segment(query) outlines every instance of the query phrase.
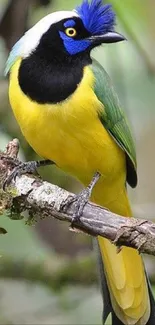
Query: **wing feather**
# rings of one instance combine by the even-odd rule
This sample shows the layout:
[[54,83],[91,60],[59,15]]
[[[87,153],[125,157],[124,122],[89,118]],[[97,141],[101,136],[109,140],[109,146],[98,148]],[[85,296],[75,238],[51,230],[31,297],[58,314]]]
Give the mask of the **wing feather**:
[[100,112],[99,117],[102,123],[107,130],[115,140],[121,148],[125,151],[126,155],[127,177],[127,181],[131,187],[135,187],[137,184],[137,173],[136,169],[137,167],[135,146],[132,137],[129,126],[124,113],[121,107],[119,100],[108,75],[101,65],[97,61],[93,60],[92,67],[93,72],[95,77],[95,81],[94,90],[98,98],[104,107],[104,111]]

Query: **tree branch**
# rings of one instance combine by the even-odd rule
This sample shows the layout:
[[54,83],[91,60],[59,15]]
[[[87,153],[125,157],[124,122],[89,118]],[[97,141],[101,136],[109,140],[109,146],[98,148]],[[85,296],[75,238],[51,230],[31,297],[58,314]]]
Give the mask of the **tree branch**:
[[10,0],[8,4],[7,5],[6,9],[0,20],[0,34],[3,38],[9,51],[10,51],[12,47],[16,42],[24,33],[27,29],[28,25],[28,14],[30,6],[36,5],[40,5],[44,6],[49,5],[49,4],[51,0]]
[[91,285],[96,284],[97,280],[96,273],[96,261],[90,253],[88,256],[81,256],[78,258],[72,260],[62,258],[61,262],[57,263],[58,257],[53,255],[51,259],[39,262],[35,260],[25,259],[24,260],[11,258],[12,257],[3,257],[3,263],[0,264],[0,277],[7,279],[17,279],[26,280],[30,281],[34,283],[41,283],[49,288],[49,289],[58,291],[69,285]]
[[[7,193],[0,191],[0,212],[3,213],[8,209],[11,219],[20,219],[22,212],[27,210],[29,214],[29,222],[33,217],[36,221],[40,218],[53,217],[57,219],[71,223],[74,210],[74,203],[69,207],[66,212],[62,211],[61,206],[71,193],[47,182],[43,182],[39,177],[33,176],[20,176],[11,185]],[[76,221],[74,231],[81,231],[95,237],[99,235],[108,239],[119,247],[124,246],[132,247],[138,249],[140,253],[145,253],[155,255],[155,224],[147,220],[139,220],[135,218],[125,218],[113,213],[102,207],[96,205],[89,202],[84,209],[83,214],[81,217],[80,221]],[[7,147],[6,153],[0,153],[0,180],[1,186],[7,174],[13,166],[15,160],[16,165],[19,159],[16,158],[18,151],[18,144],[17,140],[13,140]]]

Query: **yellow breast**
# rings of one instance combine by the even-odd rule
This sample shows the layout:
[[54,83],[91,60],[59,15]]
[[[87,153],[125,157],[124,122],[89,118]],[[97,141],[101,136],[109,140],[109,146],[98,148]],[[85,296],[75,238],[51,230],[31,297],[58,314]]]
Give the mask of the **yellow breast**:
[[29,99],[22,91],[18,82],[18,72],[21,60],[18,60],[14,65],[11,71],[9,92],[10,102],[17,120],[26,139],[38,154],[43,157],[54,161],[59,167],[79,178],[82,182],[87,183],[90,179],[96,170],[100,171],[105,178],[107,174],[117,174],[124,164],[124,155],[120,149],[102,125],[98,117],[99,110],[104,109],[103,105],[98,100],[93,90],[94,78],[91,68],[87,66],[84,70],[84,76],[76,91],[66,100],[60,103],[52,105],[50,104],[39,104]]

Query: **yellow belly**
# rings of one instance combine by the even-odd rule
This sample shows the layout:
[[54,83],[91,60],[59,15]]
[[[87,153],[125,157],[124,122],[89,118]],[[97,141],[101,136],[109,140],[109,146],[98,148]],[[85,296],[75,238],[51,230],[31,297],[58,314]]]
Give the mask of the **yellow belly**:
[[108,183],[116,177],[124,183],[125,178],[125,161],[124,154],[105,129],[98,118],[98,111],[104,108],[97,98],[93,91],[93,85],[94,81],[92,72],[89,67],[85,68],[84,77],[77,90],[70,98],[63,102],[55,105],[43,105],[32,101],[22,92],[18,83],[17,75],[21,60],[18,60],[12,69],[10,79],[10,85],[9,92],[10,102],[17,120],[26,139],[37,153],[44,158],[52,160],[62,169],[70,173],[82,181],[86,186],[94,173],[98,170],[103,176],[104,182],[108,177]]

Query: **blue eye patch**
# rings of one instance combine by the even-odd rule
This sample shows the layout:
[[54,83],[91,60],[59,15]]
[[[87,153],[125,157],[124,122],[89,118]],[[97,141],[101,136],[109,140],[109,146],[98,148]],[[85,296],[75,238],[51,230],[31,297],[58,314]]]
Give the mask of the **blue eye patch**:
[[74,27],[76,24],[74,20],[69,20],[64,23],[64,27],[67,28]]

